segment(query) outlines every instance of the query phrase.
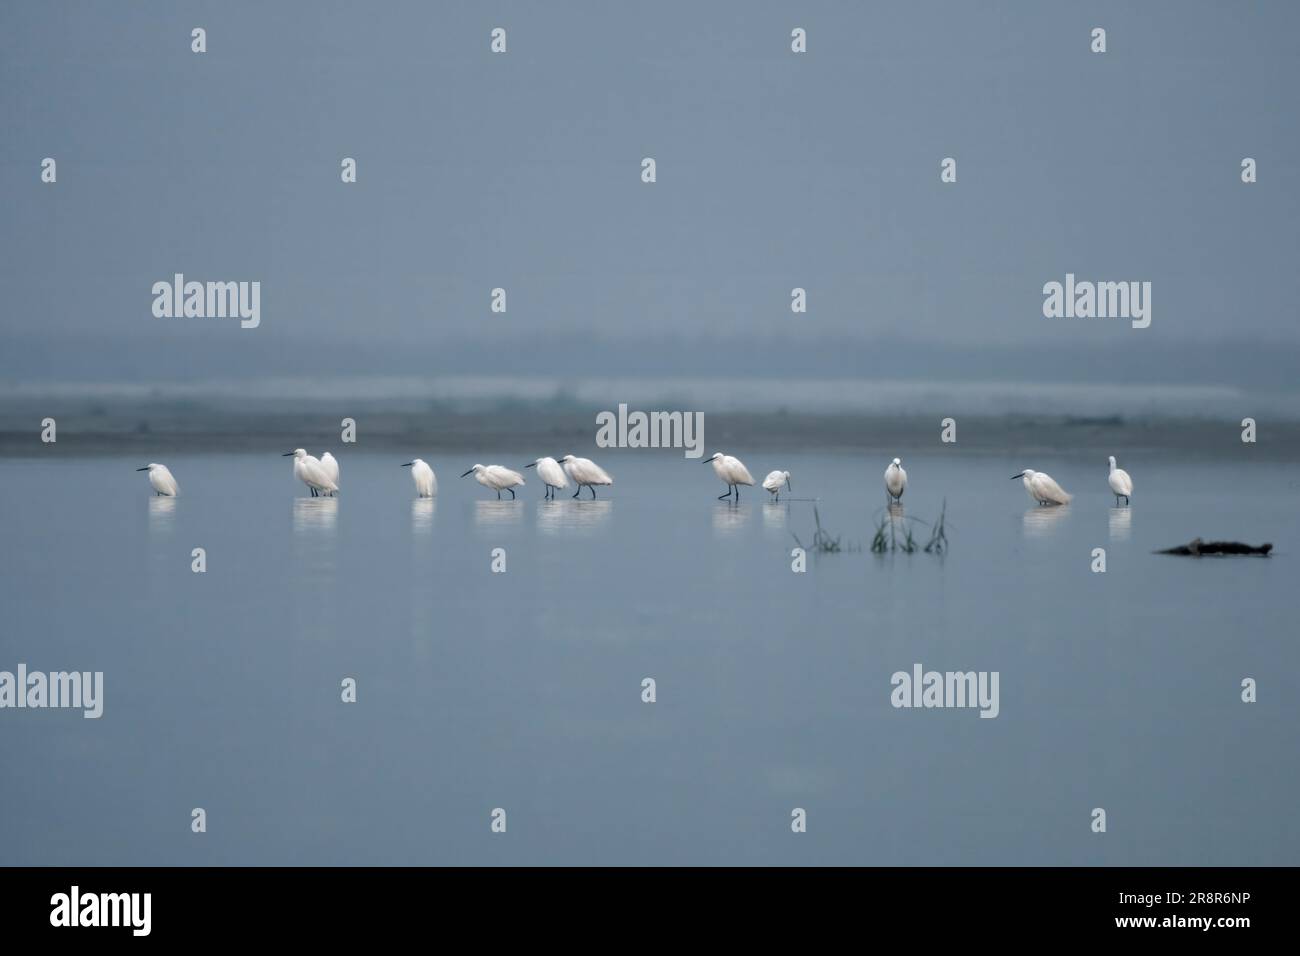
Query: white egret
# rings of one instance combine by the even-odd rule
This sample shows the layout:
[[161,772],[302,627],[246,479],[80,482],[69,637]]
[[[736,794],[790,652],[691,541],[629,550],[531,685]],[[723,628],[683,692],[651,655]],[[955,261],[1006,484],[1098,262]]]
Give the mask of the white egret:
[[716,475],[728,485],[728,492],[722,496],[718,496],[719,500],[730,497],[734,488],[736,501],[739,501],[739,485],[753,486],[754,479],[742,462],[737,458],[718,452],[701,463],[712,463]]
[[325,493],[339,490],[337,484],[331,480],[323,468],[320,461],[313,456],[308,455],[304,449],[298,448],[291,452],[282,454],[282,457],[294,457],[294,477],[304,482],[309,488],[313,497]]
[[884,482],[888,495],[896,501],[900,500],[906,488],[907,482],[907,473],[901,466],[901,459],[895,457],[884,472]]
[[437,485],[436,476],[430,465],[418,458],[402,465],[402,467],[410,467],[418,498],[432,498],[437,492]]
[[790,483],[790,473],[786,471],[774,470],[767,475],[762,484],[762,487],[773,495],[773,500],[779,500],[779,495],[780,487],[784,484],[788,490],[792,490]]
[[1128,505],[1133,486],[1132,479],[1126,471],[1117,467],[1115,456],[1109,456],[1109,474],[1108,479],[1109,485],[1116,498],[1117,507],[1121,496],[1125,499],[1125,505]]
[[535,467],[539,476],[545,484],[545,498],[553,498],[555,490],[567,487],[568,481],[564,470],[553,457],[542,457],[526,465],[525,469]]
[[1072,495],[1064,491],[1057,482],[1045,473],[1026,469],[1022,473],[1012,476],[1011,479],[1022,478],[1027,494],[1037,503],[1043,505],[1061,505],[1068,504],[1072,499]]
[[135,470],[148,472],[148,479],[152,488],[158,496],[174,497],[178,494],[178,485],[170,471],[164,464],[151,463],[146,466]]
[[339,466],[337,461],[332,454],[327,451],[319,459],[321,467],[328,478],[332,482],[337,486],[339,481],[340,473]]
[[512,487],[525,485],[523,476],[517,472],[500,465],[483,465],[477,463],[460,476],[464,478],[472,473],[480,484],[496,491],[498,500],[500,499],[502,490],[509,490],[513,499],[516,497]]
[[572,497],[577,498],[581,492],[581,488],[585,486],[591,490],[592,498],[596,497],[594,485],[612,485],[612,478],[601,468],[589,459],[577,457],[570,454],[560,459],[558,463],[562,465],[565,472],[577,485],[577,489]]

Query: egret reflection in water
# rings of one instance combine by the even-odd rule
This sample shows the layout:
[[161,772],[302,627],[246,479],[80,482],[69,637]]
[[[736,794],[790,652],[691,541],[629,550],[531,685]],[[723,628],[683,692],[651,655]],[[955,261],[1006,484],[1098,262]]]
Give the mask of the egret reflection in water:
[[750,517],[750,510],[748,505],[742,505],[733,500],[729,502],[723,501],[715,504],[712,513],[712,527],[716,535],[723,536],[728,536],[739,533],[748,524]]
[[411,528],[413,533],[419,535],[427,535],[432,532],[434,517],[436,510],[436,499],[431,497],[413,499],[411,503]]
[[1124,506],[1109,508],[1108,523],[1110,537],[1115,540],[1127,540],[1131,535],[1132,513],[1131,508]]
[[339,499],[334,497],[295,497],[293,501],[293,527],[296,534],[324,533],[331,534],[336,531]]
[[608,525],[613,509],[613,501],[609,499],[599,499],[569,500],[544,500],[537,505],[537,528],[540,533],[551,535],[567,533],[592,534]]
[[1023,518],[1023,528],[1026,536],[1038,538],[1045,537],[1051,534],[1069,512],[1068,506],[1038,506],[1025,510]]
[[173,530],[175,519],[175,512],[177,505],[177,499],[173,497],[155,496],[148,499],[149,511],[149,528],[151,533],[169,533]]
[[474,502],[474,520],[477,527],[499,527],[517,525],[521,523],[526,505],[522,499],[508,500],[479,499]]

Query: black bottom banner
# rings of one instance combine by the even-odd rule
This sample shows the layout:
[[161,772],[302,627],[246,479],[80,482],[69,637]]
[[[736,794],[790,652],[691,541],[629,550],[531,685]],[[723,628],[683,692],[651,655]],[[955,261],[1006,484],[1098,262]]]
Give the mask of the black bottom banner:
[[421,929],[487,928],[495,943],[513,930],[523,936],[563,921],[565,934],[611,940],[610,932],[658,935],[669,929],[724,933],[733,939],[755,929],[766,939],[785,928],[792,934],[838,930],[891,935],[910,925],[926,942],[978,932],[982,940],[1041,938],[1042,932],[1181,940],[1197,937],[1225,943],[1256,930],[1281,931],[1287,920],[1283,913],[1296,874],[1290,869],[764,869],[528,869],[12,868],[0,870],[0,915],[7,939],[75,935],[81,943],[133,938],[191,942],[238,941],[281,937],[329,942],[399,939]]

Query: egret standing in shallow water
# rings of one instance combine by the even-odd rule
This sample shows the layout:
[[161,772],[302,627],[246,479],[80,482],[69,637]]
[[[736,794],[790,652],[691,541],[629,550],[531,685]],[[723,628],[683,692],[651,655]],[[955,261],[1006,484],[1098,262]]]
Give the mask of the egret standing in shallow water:
[[1026,469],[1022,473],[1012,476],[1011,479],[1022,478],[1026,490],[1029,495],[1038,505],[1061,505],[1068,504],[1072,499],[1072,495],[1064,491],[1057,482],[1045,473]]
[[329,480],[337,486],[339,481],[340,473],[339,466],[337,461],[332,454],[327,451],[319,459],[321,467]]
[[291,452],[282,454],[282,457],[294,457],[294,477],[304,482],[310,488],[313,498],[323,493],[337,491],[338,487],[325,471],[320,461],[313,456],[308,455],[304,449],[298,448]]
[[767,475],[762,484],[763,488],[771,493],[774,501],[779,501],[779,492],[782,485],[784,484],[788,490],[792,490],[790,483],[790,473],[786,471],[774,470]]
[[157,496],[173,497],[178,494],[178,486],[170,471],[164,464],[151,463],[146,466],[135,470],[148,472],[148,480]]
[[1123,497],[1127,506],[1130,502],[1130,496],[1133,489],[1132,479],[1126,471],[1117,467],[1115,456],[1109,456],[1109,475],[1108,479],[1109,485],[1116,498],[1116,504],[1119,505],[1119,498]]
[[431,498],[437,493],[437,483],[435,474],[431,467],[422,460],[417,458],[401,466],[412,468],[411,474],[417,493],[417,498]]
[[564,472],[577,484],[577,489],[572,497],[577,498],[584,486],[590,488],[593,500],[596,496],[594,485],[612,485],[612,478],[601,468],[589,459],[577,457],[570,454],[560,459],[558,463],[563,466]]
[[737,458],[718,452],[701,463],[712,463],[716,475],[728,485],[728,492],[717,499],[721,500],[730,497],[734,488],[736,502],[739,500],[739,485],[753,486],[754,479],[743,463]]
[[900,501],[907,485],[907,473],[901,466],[901,459],[895,457],[884,473],[884,482],[888,495],[895,501]]
[[543,457],[525,465],[525,469],[535,467],[539,476],[545,485],[544,498],[553,498],[555,490],[565,488],[568,483],[565,471],[553,457]]
[[501,499],[501,490],[509,490],[513,500],[516,496],[513,487],[525,485],[524,477],[517,472],[500,465],[483,465],[477,463],[460,476],[463,478],[473,473],[477,481],[484,486],[496,491],[498,500]]

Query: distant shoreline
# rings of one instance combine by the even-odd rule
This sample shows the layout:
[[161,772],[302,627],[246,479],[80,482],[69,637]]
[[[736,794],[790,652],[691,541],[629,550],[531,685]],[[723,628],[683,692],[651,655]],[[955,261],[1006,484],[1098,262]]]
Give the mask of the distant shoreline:
[[[349,403],[348,407],[305,409],[273,406],[270,410],[128,403],[46,402],[7,404],[0,414],[0,457],[143,454],[156,458],[169,451],[264,454],[300,447],[341,448],[340,423],[345,416],[357,420],[357,451],[387,450],[494,449],[529,455],[595,450],[595,409],[504,403],[491,408],[396,408],[384,403]],[[705,409],[705,448],[861,451],[890,448],[899,453],[1125,454],[1132,451],[1173,456],[1239,459],[1300,460],[1300,422],[1258,419],[1258,442],[1243,444],[1240,423],[1200,418],[964,415],[956,411],[957,443],[942,443],[940,415],[882,415],[811,412],[711,412]],[[51,445],[40,442],[41,420],[48,416],[57,421],[57,443]],[[642,454],[681,455],[677,449],[644,449]]]

